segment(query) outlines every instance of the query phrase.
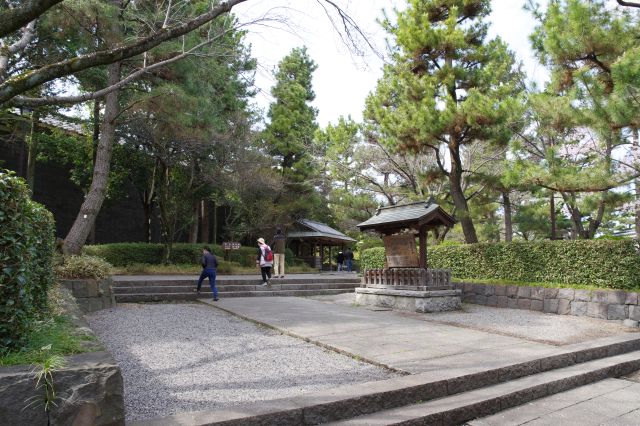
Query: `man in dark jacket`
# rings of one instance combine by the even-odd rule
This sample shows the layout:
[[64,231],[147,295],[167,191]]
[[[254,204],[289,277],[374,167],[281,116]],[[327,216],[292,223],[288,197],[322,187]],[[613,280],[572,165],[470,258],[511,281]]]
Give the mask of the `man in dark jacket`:
[[271,246],[274,256],[273,271],[274,269],[274,278],[284,278],[285,274],[285,254],[286,238],[281,229],[277,227],[276,233],[273,238]]
[[211,252],[209,247],[203,247],[202,265],[203,269],[197,284],[196,292],[200,294],[201,285],[203,280],[208,277],[210,285],[213,295],[213,300],[218,302],[218,293],[216,285],[216,272],[218,264],[217,258]]
[[346,263],[346,267],[348,272],[352,272],[353,259],[354,257],[353,252],[349,248],[345,251],[344,255],[344,259]]

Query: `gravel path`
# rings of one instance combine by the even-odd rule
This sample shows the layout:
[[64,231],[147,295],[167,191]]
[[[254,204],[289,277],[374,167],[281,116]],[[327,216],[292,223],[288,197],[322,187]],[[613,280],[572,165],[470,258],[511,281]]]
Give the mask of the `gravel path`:
[[[461,311],[424,314],[397,311],[397,315],[403,315],[424,320],[511,336],[533,341],[558,345],[571,344],[628,332],[639,332],[640,330],[623,327],[620,321],[608,321],[594,318],[565,315],[547,314],[535,311],[490,307],[471,304],[463,304]],[[353,305],[355,301],[355,294],[349,293],[332,296],[315,296],[313,299],[329,303],[334,303],[342,305]],[[362,309],[377,309],[362,306]]]
[[159,417],[186,411],[209,410],[254,401],[289,397],[316,390],[330,388],[344,384],[388,379],[397,376],[388,371],[318,347],[312,344],[262,328],[213,308],[197,304],[119,304],[118,308],[99,311],[87,316],[90,325],[121,366],[124,379],[126,416],[128,421]]

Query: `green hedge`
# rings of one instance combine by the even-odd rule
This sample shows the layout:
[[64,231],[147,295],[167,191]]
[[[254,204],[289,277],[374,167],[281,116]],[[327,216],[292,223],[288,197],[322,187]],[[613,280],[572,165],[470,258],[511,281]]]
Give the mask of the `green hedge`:
[[[640,289],[640,256],[638,250],[638,243],[634,240],[626,240],[582,240],[542,241],[530,242],[520,241],[508,243],[487,243],[453,246],[436,246],[428,248],[428,263],[430,267],[437,268],[451,269],[453,277],[459,279],[485,279],[591,285],[622,289]],[[365,251],[363,258],[367,268],[383,267],[384,261],[384,249],[376,248]]]
[[[83,253],[87,255],[101,257],[111,264],[118,267],[136,264],[162,264],[164,246],[160,244],[136,243],[113,243],[109,244],[84,246]],[[206,244],[175,243],[173,247],[170,262],[176,264],[199,264],[202,254],[202,249]],[[245,246],[230,252],[229,261],[237,263],[244,267],[254,267],[255,263],[257,247]],[[224,255],[224,251],[220,245],[209,245],[214,254],[222,259]],[[288,265],[293,265],[295,261],[292,251],[287,249],[285,256],[285,260]]]
[[52,214],[39,204],[31,200],[29,190],[23,179],[17,177],[11,172],[0,171],[0,266],[0,350],[14,349],[20,346],[23,338],[35,321],[47,311],[47,292],[54,281],[53,266],[52,267],[55,243],[55,225]]

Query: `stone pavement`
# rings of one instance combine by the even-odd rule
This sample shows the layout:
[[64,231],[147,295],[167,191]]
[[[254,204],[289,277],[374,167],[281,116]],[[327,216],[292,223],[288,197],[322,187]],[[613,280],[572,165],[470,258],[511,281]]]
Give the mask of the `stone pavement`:
[[266,299],[245,298],[225,299],[215,302],[205,301],[223,310],[281,331],[374,363],[411,374],[442,371],[463,373],[467,370],[487,370],[518,362],[551,355],[562,352],[561,347],[510,336],[446,324],[424,321],[422,315],[408,315],[404,313],[385,310],[379,310],[302,298],[271,297]]
[[534,426],[552,425],[575,426],[605,425],[616,426],[634,426],[640,424],[640,384],[627,380],[610,378],[595,383],[533,401],[517,407],[503,411],[494,415],[469,422],[469,426],[512,426],[524,424]]

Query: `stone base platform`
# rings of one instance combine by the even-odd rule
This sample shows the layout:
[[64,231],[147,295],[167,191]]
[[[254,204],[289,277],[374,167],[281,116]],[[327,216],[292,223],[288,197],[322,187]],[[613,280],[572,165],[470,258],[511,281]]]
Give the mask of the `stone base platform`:
[[457,289],[423,290],[415,290],[384,288],[359,287],[355,289],[355,304],[362,305],[385,307],[401,310],[424,313],[440,312],[457,310],[461,308],[461,290]]

